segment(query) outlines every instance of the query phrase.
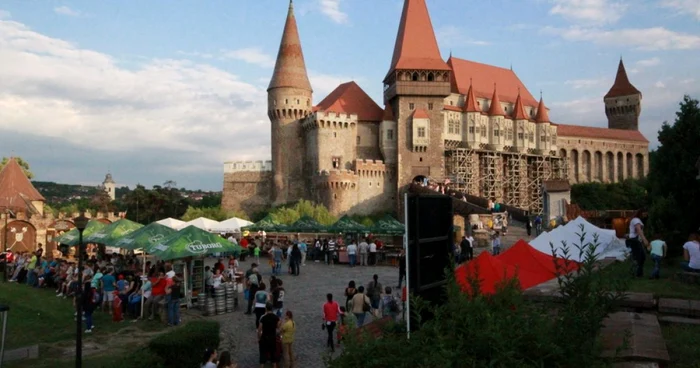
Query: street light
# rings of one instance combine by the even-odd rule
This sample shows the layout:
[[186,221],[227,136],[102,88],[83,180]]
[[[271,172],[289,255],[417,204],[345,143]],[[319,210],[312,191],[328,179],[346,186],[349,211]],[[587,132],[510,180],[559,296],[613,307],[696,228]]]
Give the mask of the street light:
[[80,216],[72,220],[79,232],[79,240],[76,252],[76,256],[78,257],[78,283],[76,303],[77,304],[76,341],[76,359],[75,364],[76,368],[82,368],[82,321],[83,291],[84,287],[83,282],[83,256],[82,252],[83,246],[83,233],[88,223],[89,219],[84,216],[84,213],[81,212]]

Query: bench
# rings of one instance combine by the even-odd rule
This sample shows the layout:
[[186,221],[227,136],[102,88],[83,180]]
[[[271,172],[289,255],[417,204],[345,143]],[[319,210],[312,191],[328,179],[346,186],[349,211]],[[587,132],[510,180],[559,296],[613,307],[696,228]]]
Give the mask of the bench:
[[676,273],[674,278],[678,281],[688,284],[700,284],[700,273],[683,271],[681,272]]

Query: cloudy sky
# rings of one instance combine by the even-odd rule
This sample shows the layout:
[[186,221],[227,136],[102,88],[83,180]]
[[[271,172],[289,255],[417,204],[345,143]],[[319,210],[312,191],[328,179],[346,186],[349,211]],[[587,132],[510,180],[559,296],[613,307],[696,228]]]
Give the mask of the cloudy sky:
[[[38,180],[97,185],[109,170],[120,184],[149,186],[171,180],[184,187],[221,190],[224,160],[270,159],[269,123],[266,114],[266,87],[271,75],[288,4],[287,0],[257,0],[41,1],[7,0],[0,2],[0,156],[18,155],[29,161]],[[605,127],[602,97],[612,83],[620,55],[624,58],[631,80],[644,94],[641,130],[656,146],[656,132],[664,120],[671,120],[684,93],[700,98],[700,0],[427,0],[443,56],[449,55],[505,67],[512,66],[534,96],[541,90],[555,122]],[[376,101],[381,102],[381,81],[388,69],[403,0],[294,0],[299,26],[316,103],[340,83],[355,79]]]

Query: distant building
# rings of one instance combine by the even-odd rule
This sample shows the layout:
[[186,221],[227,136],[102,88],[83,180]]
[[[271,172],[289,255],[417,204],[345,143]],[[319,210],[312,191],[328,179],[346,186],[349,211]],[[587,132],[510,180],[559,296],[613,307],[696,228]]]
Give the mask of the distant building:
[[101,188],[106,192],[113,202],[115,200],[116,196],[115,189],[116,191],[116,184],[112,177],[111,173],[108,173],[105,178],[105,179],[102,184]]

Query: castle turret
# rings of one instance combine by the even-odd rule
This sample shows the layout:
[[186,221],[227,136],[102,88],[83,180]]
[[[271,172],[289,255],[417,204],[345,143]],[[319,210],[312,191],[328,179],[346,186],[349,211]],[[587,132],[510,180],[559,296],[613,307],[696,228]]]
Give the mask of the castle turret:
[[639,116],[641,112],[641,104],[642,96],[641,92],[632,85],[628,78],[622,59],[620,59],[616,77],[613,85],[604,98],[606,116],[608,117],[608,128],[613,129],[638,130]]
[[498,151],[500,151],[503,147],[504,142],[505,122],[504,122],[506,114],[501,104],[498,94],[497,86],[494,83],[494,90],[488,111],[489,121],[489,125],[491,129],[489,136],[489,142],[492,148]]
[[304,138],[301,120],[312,111],[312,90],[307,73],[300,39],[294,14],[293,4],[291,0],[272,78],[268,88],[268,114],[271,121],[273,182],[273,199],[275,204],[282,204],[295,201],[304,198],[306,191],[304,182],[303,161],[299,156],[304,154]]
[[113,201],[115,200],[116,196],[116,184],[112,177],[111,173],[107,173],[105,178],[102,184],[103,189],[111,199]]

